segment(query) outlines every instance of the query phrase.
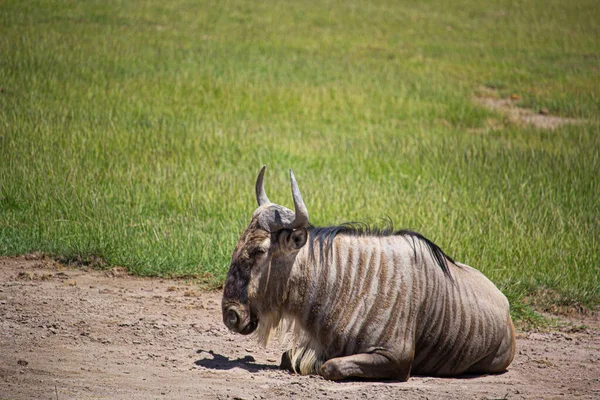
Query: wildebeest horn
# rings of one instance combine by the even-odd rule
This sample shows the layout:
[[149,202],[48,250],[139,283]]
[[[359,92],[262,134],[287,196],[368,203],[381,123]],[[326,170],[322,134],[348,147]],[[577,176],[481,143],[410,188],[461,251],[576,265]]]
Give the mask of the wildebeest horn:
[[290,169],[291,186],[295,209],[295,218],[287,228],[290,229],[294,229],[308,225],[309,217],[307,209],[304,203],[297,183],[294,175],[292,169]]
[[260,171],[260,172],[257,178],[255,190],[256,192],[256,199],[259,206],[261,206],[265,204],[269,204],[271,203],[266,194],[264,187],[264,175],[266,167],[266,165],[264,165]]

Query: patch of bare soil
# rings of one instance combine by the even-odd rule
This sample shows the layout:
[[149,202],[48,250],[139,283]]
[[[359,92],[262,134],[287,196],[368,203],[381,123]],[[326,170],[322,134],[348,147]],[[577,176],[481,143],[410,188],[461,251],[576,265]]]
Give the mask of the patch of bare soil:
[[519,332],[517,356],[505,374],[451,379],[413,377],[407,383],[355,381],[338,383],[326,381],[320,377],[292,375],[277,368],[284,346],[274,344],[264,350],[250,338],[230,333],[221,322],[220,294],[198,292],[194,286],[181,281],[135,278],[123,274],[75,269],[66,269],[50,261],[21,258],[0,258],[0,399],[83,399],[87,398],[128,399],[169,398],[250,399],[311,398],[352,399],[374,398],[439,399],[471,398],[482,399],[563,398],[600,399],[600,331],[597,318],[578,322],[576,328],[547,333]]
[[522,108],[517,105],[519,98],[510,98],[504,99],[491,96],[477,96],[473,98],[475,102],[484,106],[489,109],[500,112],[506,116],[511,123],[518,125],[531,125],[537,128],[544,129],[554,129],[563,125],[572,124],[579,124],[585,122],[582,120],[549,115],[548,110],[543,109],[536,113],[533,109]]

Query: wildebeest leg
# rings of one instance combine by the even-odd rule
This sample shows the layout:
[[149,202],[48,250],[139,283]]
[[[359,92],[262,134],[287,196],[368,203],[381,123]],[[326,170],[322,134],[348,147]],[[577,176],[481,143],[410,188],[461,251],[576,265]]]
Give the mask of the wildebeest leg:
[[509,316],[505,335],[498,349],[491,353],[487,356],[470,367],[467,371],[467,373],[497,373],[504,372],[513,359],[515,352],[515,337],[514,326]]
[[280,368],[287,371],[292,372],[304,374],[308,374],[316,372],[315,368],[322,364],[322,361],[316,360],[311,360],[313,361],[304,367],[309,369],[301,372],[301,364],[306,353],[306,348],[298,350],[297,354],[294,354],[295,360],[295,365],[292,364],[292,356],[293,352],[292,349],[288,350],[283,353],[281,357]]
[[351,377],[377,379],[392,379],[401,381],[405,381],[409,379],[412,360],[398,361],[389,351],[382,349],[377,349],[371,352],[336,358],[331,359],[321,366],[320,373],[324,378],[331,380],[339,380]]
[[294,372],[291,361],[290,354],[291,350],[288,350],[283,353],[281,357],[280,368],[284,370],[287,370],[291,372]]

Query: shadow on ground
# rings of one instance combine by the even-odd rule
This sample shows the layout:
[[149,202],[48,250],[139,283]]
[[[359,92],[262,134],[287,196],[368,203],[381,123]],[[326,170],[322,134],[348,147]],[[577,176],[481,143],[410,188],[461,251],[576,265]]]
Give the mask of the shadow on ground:
[[254,357],[247,355],[242,358],[231,359],[220,354],[216,353],[211,350],[207,351],[200,349],[196,352],[199,354],[208,354],[213,357],[200,359],[194,362],[195,365],[217,370],[227,370],[235,368],[241,368],[251,372],[257,372],[263,370],[275,370],[279,369],[279,365],[259,364],[255,363]]

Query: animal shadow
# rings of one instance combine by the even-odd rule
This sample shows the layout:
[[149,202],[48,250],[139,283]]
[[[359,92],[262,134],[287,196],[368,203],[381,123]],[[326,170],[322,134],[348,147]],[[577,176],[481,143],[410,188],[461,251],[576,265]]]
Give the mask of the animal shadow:
[[456,376],[434,376],[422,374],[416,374],[411,376],[417,377],[426,378],[434,378],[448,380],[468,380],[486,377],[487,376],[502,375],[508,372],[508,370],[492,373],[486,372],[478,373],[474,372],[466,373]]
[[211,350],[207,351],[200,349],[196,352],[199,354],[209,354],[213,357],[200,359],[194,362],[195,365],[211,369],[220,370],[229,370],[238,367],[246,370],[251,373],[263,370],[275,370],[279,369],[279,366],[275,365],[262,364],[256,363],[254,357],[247,355],[242,358],[232,359],[214,352]]

